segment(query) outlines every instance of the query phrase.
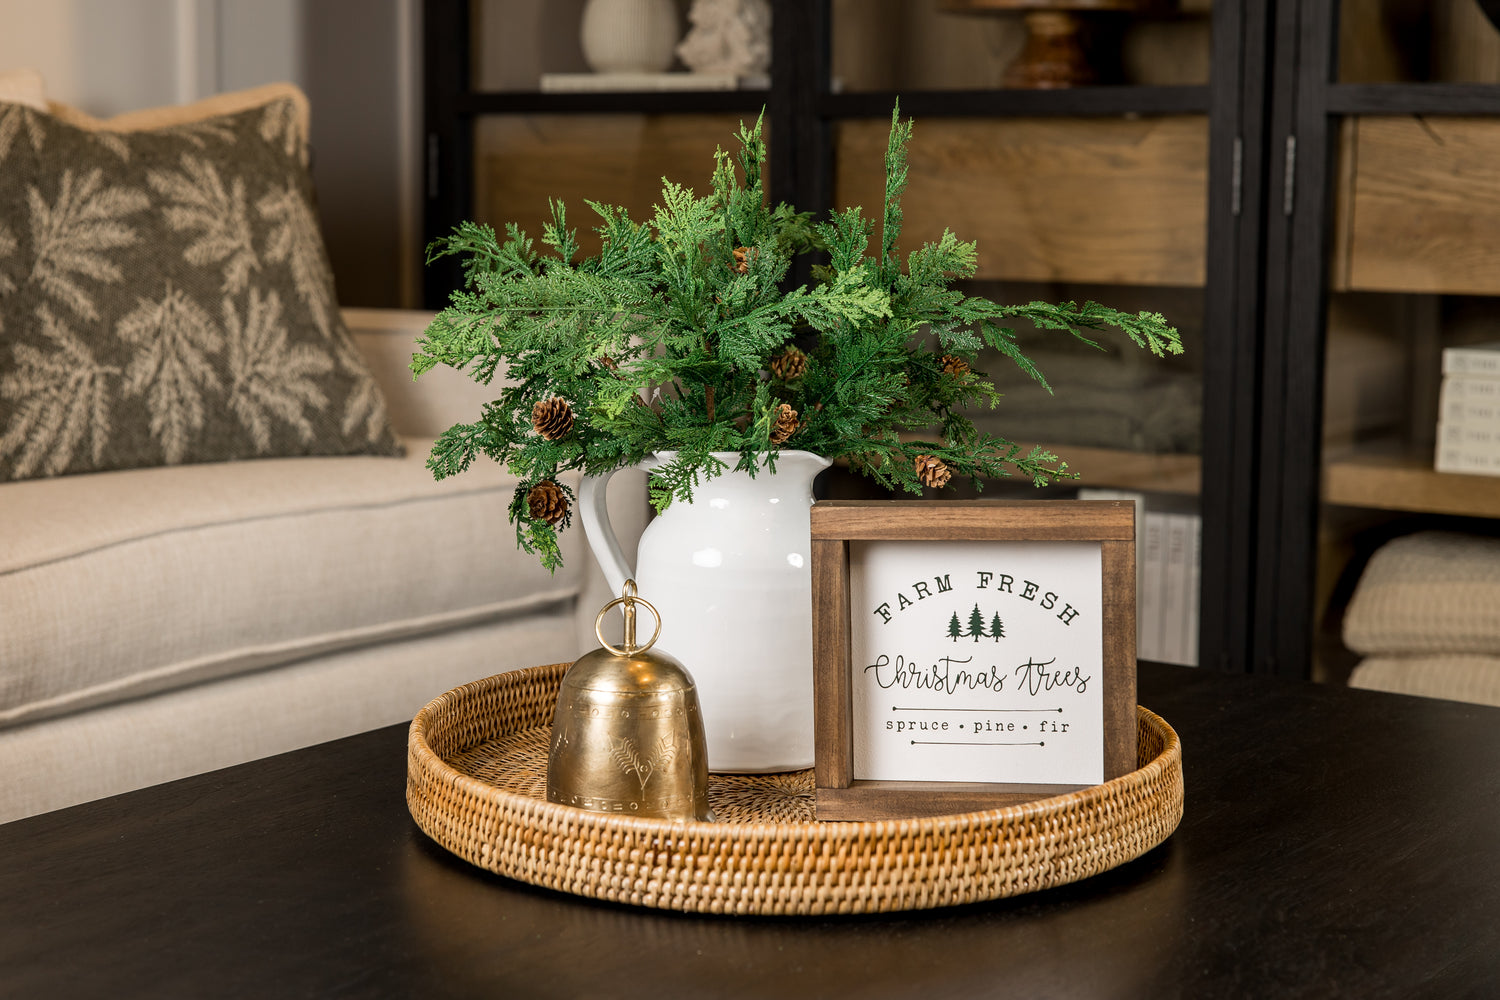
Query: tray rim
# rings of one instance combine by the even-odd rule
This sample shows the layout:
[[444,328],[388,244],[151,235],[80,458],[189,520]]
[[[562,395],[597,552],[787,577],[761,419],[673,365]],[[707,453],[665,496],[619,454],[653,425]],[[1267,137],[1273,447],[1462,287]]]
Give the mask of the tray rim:
[[[551,826],[599,833],[605,841],[627,833],[634,840],[710,845],[731,841],[797,840],[818,843],[865,843],[920,832],[940,836],[1020,822],[1037,823],[1071,808],[1093,809],[1114,795],[1165,777],[1170,793],[1161,833],[1140,844],[1140,849],[1096,870],[1049,880],[1020,892],[1066,884],[1135,859],[1166,840],[1175,830],[1182,816],[1181,742],[1169,723],[1145,707],[1137,705],[1138,735],[1142,726],[1158,730],[1164,747],[1152,760],[1124,775],[1098,785],[994,809],[893,819],[736,823],[673,820],[586,811],[508,791],[452,767],[428,743],[428,725],[454,703],[509,681],[531,680],[555,687],[570,664],[562,663],[507,671],[453,688],[432,700],[414,717],[408,732],[407,802],[413,818],[429,837],[457,856],[497,874],[576,895],[666,908],[756,914],[890,911],[951,905],[946,902],[867,908],[760,909],[756,908],[670,905],[620,897],[616,891],[597,892],[592,885],[580,887],[529,877],[532,873],[485,862],[449,842],[444,835],[453,827],[451,822],[436,831],[424,822],[417,785],[419,776],[444,784],[518,815],[522,826]],[[953,901],[969,902],[1015,894],[1004,892]],[[496,828],[494,841],[503,840],[504,829]]]

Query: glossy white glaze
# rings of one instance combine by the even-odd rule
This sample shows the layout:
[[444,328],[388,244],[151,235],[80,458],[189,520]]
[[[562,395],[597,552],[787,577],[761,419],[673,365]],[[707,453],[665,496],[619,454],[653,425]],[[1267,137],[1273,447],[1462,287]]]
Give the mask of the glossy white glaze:
[[[619,593],[627,577],[636,579],[640,594],[660,611],[663,623],[658,645],[684,663],[697,683],[712,770],[748,772],[779,771],[811,767],[813,760],[811,593],[809,519],[813,478],[831,463],[809,452],[787,451],[778,455],[775,473],[727,472],[696,487],[692,504],[676,502],[650,523],[641,539],[637,567],[628,567],[608,522],[603,498],[608,477],[584,477],[579,511],[589,542],[612,588]],[[731,453],[717,456],[732,467],[738,456]],[[671,460],[665,452],[645,468]]]

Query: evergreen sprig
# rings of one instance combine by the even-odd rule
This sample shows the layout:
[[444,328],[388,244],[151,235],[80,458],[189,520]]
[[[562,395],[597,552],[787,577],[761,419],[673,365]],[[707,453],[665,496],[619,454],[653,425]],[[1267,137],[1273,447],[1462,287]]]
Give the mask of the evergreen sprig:
[[[489,226],[467,221],[429,247],[428,258],[461,257],[465,282],[420,338],[411,366],[415,376],[444,364],[487,384],[503,371],[506,382],[473,423],[454,425],[438,439],[427,462],[437,479],[461,473],[481,454],[505,465],[521,481],[509,509],[519,545],[554,570],[561,562],[556,532],[570,523],[573,493],[563,485],[568,511],[551,522],[534,515],[527,499],[535,486],[570,470],[597,475],[663,452],[675,453],[651,473],[651,500],[658,509],[688,499],[701,482],[734,467],[754,475],[786,446],[841,460],[887,487],[920,493],[916,456],[935,456],[954,474],[974,481],[1020,474],[1040,485],[1072,474],[1057,455],[978,431],[963,410],[1000,401],[992,381],[971,367],[984,347],[991,347],[1051,391],[1006,322],[1019,319],[1099,347],[1094,334],[1113,328],[1156,356],[1183,350],[1177,332],[1157,313],[1128,314],[1091,302],[1001,304],[954,289],[951,284],[976,272],[977,247],[950,232],[901,258],[897,252],[913,122],[893,110],[876,254],[874,224],[858,207],[833,212],[821,223],[785,204],[769,206],[760,183],[766,153],[761,120],[739,129],[737,155],[716,151],[710,193],[703,195],[666,180],[651,220],[637,223],[622,208],[590,202],[601,244],[599,254],[583,258],[562,202],[554,201],[541,237],[544,253],[513,223],[503,239]],[[549,440],[532,425],[533,406],[558,397],[576,418],[566,436]],[[810,284],[785,288],[793,258],[816,249],[829,256]],[[779,445],[774,438],[784,403],[798,413],[796,430]],[[795,376],[775,374],[791,347],[801,354]]]

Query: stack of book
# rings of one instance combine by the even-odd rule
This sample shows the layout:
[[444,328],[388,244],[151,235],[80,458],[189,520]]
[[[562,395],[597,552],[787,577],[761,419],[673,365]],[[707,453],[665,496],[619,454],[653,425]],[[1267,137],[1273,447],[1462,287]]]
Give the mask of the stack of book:
[[1137,631],[1138,659],[1197,666],[1199,645],[1201,518],[1198,514],[1156,509],[1148,505],[1147,496],[1139,492],[1097,489],[1079,489],[1078,499],[1132,500],[1136,503]]
[[1435,464],[1436,471],[1500,476],[1500,342],[1486,344],[1444,349]]

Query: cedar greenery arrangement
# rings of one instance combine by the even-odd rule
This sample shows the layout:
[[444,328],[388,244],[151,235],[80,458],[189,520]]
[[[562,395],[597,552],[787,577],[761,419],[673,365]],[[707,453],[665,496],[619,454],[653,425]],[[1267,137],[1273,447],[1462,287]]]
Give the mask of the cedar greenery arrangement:
[[[761,123],[740,126],[738,158],[717,150],[711,193],[703,196],[667,180],[650,222],[635,222],[622,208],[587,202],[599,218],[600,253],[582,260],[562,202],[555,202],[542,236],[547,256],[513,223],[502,242],[490,226],[467,222],[429,248],[428,259],[462,256],[465,282],[420,338],[411,366],[416,376],[442,363],[487,384],[501,371],[511,380],[473,423],[454,425],[437,440],[427,463],[437,479],[460,473],[481,453],[506,465],[521,481],[509,509],[519,545],[552,569],[561,564],[556,532],[570,523],[574,496],[558,477],[565,469],[597,474],[636,463],[656,452],[674,453],[651,473],[651,500],[658,510],[691,498],[695,485],[730,468],[714,453],[733,453],[736,470],[773,470],[779,449],[801,449],[848,464],[886,487],[914,492],[945,486],[954,474],[974,480],[1021,474],[1044,486],[1052,477],[1072,475],[1057,455],[978,431],[962,410],[997,403],[1001,394],[972,364],[987,345],[1047,386],[1003,321],[1018,317],[1098,346],[1085,332],[1114,327],[1155,355],[1182,352],[1178,333],[1157,313],[1128,314],[1093,303],[1003,305],[952,289],[951,284],[975,273],[977,250],[949,232],[900,260],[896,252],[912,125],[896,108],[885,158],[885,193],[877,254],[869,253],[875,223],[854,206],[818,223],[787,205],[768,206],[760,182],[765,153]],[[784,287],[793,258],[814,251],[828,254],[809,285]]]

